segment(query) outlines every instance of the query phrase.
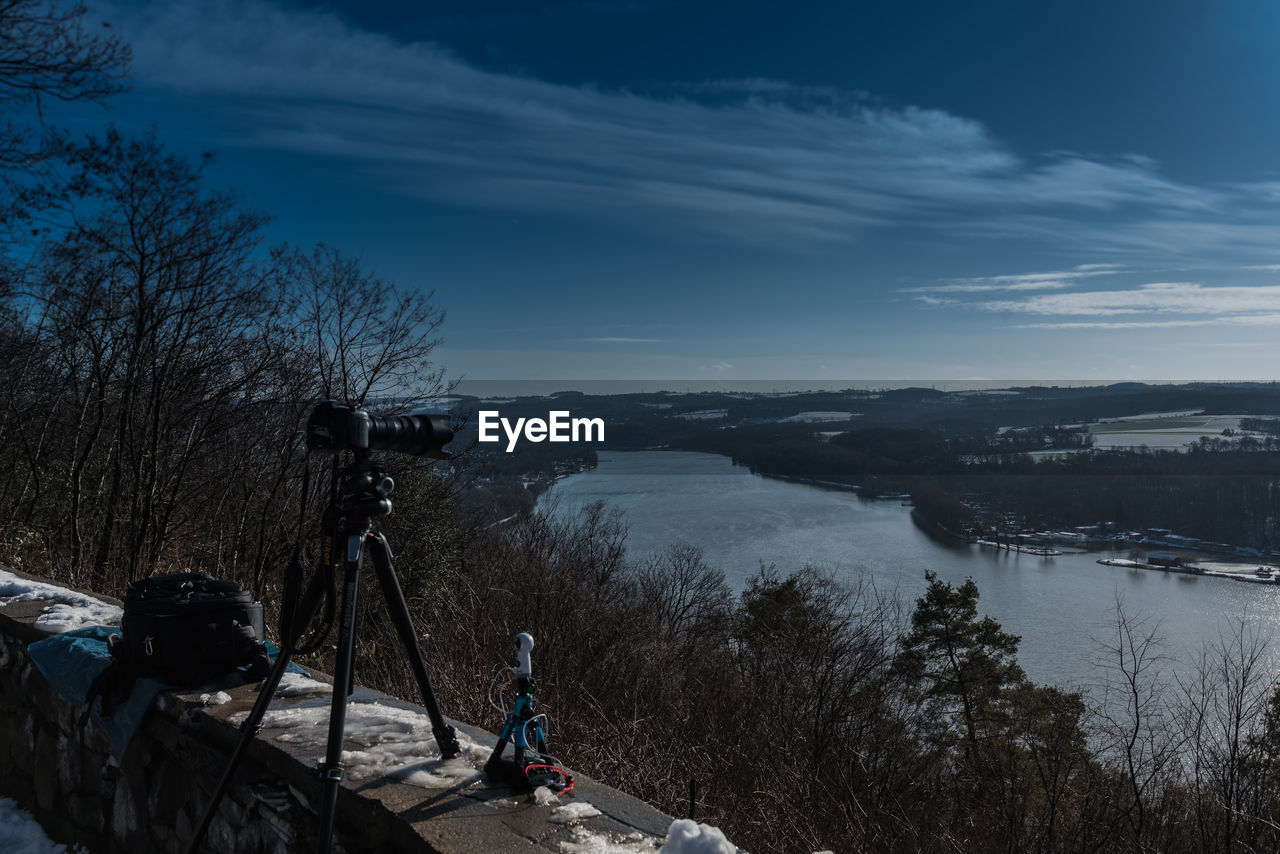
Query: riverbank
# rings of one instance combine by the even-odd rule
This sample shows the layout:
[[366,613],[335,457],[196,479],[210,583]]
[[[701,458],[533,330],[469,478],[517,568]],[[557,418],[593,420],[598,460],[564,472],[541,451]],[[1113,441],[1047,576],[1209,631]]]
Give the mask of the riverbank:
[[[1280,555],[1254,548],[1207,541],[1177,534],[1166,528],[1151,528],[1141,531],[1122,531],[1106,534],[1093,530],[1083,532],[1079,530],[1006,532],[1000,538],[978,537],[961,534],[934,520],[918,507],[912,506],[912,516],[916,521],[943,535],[963,543],[1044,557],[1056,557],[1066,553],[1056,546],[1067,545],[1084,552],[1098,552],[1125,549],[1172,549],[1209,555],[1218,558],[1255,560],[1269,557],[1280,560]],[[913,497],[905,493],[867,495],[861,485],[847,481],[764,472],[752,472],[763,477],[807,485],[848,491],[868,500],[901,500]],[[1209,571],[1205,573],[1251,582],[1258,580],[1251,577],[1241,578],[1238,573]],[[1147,568],[1144,563],[1138,568]]]
[[992,548],[1045,557],[1061,556],[1065,552],[1042,546],[1027,546],[982,539],[977,539],[971,543],[983,547]]
[[1096,560],[1098,564],[1108,566],[1210,577],[1225,578],[1245,583],[1269,585],[1275,587],[1280,581],[1280,574],[1270,567],[1261,565],[1258,569],[1267,569],[1267,574],[1259,575],[1257,570],[1237,572],[1204,567],[1196,565],[1168,566],[1129,559],[1108,558]]
[[[1066,553],[1058,545],[1069,546],[1072,553],[1092,553],[1150,549],[1171,550],[1185,555],[1189,565],[1168,567],[1139,560],[1116,558],[1098,559],[1097,564],[1134,569],[1155,570],[1184,575],[1223,578],[1244,583],[1276,586],[1280,579],[1280,572],[1268,577],[1257,577],[1254,561],[1268,556],[1255,549],[1205,541],[1179,535],[1166,528],[1153,528],[1142,531],[1120,531],[1104,534],[1091,527],[1085,530],[1045,531],[1020,531],[1003,534],[999,539],[961,534],[935,520],[917,506],[912,506],[911,517],[916,525],[936,536],[979,548],[1045,558],[1063,557]],[[898,494],[867,496],[860,485],[849,482],[781,474],[759,473],[762,477],[854,493],[865,500],[911,497]],[[1225,561],[1243,560],[1250,562],[1237,569],[1203,567],[1196,564],[1208,561],[1225,567]]]

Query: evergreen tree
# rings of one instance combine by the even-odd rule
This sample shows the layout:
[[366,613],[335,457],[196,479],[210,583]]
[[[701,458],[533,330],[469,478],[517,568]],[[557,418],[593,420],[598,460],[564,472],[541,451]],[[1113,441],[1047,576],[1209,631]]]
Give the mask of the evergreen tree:
[[1004,632],[994,619],[977,616],[978,585],[969,578],[958,589],[939,579],[935,573],[927,572],[928,590],[917,602],[911,618],[911,628],[893,665],[900,674],[916,684],[936,722],[944,726],[937,734],[940,745],[958,744],[967,765],[979,769],[983,766],[982,745],[1008,722],[1009,691],[1026,680],[1015,658],[1020,637]]

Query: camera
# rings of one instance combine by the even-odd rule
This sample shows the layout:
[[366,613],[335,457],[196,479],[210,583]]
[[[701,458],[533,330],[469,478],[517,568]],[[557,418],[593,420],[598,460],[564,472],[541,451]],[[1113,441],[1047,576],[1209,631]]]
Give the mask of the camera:
[[449,459],[451,455],[441,449],[453,439],[454,431],[450,429],[444,416],[431,415],[377,416],[357,407],[328,400],[317,405],[309,416],[306,429],[306,439],[309,450],[330,453],[339,453],[345,450],[387,450],[435,459]]

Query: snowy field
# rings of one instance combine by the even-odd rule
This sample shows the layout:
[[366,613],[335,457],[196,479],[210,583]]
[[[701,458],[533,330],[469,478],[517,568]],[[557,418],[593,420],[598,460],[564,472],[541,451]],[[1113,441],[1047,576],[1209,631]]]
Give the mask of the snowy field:
[[792,416],[780,419],[781,423],[811,423],[842,422],[851,420],[861,413],[838,411],[805,411]]
[[1197,442],[1202,435],[1221,439],[1224,430],[1238,431],[1242,415],[1205,415],[1197,413],[1153,413],[1121,419],[1108,419],[1089,426],[1095,449],[1145,447],[1153,449],[1180,449]]

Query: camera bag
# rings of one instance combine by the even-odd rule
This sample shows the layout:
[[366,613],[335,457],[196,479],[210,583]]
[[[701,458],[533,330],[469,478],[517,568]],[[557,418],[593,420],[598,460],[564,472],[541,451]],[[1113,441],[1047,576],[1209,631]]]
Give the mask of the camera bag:
[[202,572],[156,575],[130,584],[126,593],[121,623],[122,635],[110,638],[111,663],[94,681],[86,700],[90,708],[96,696],[103,698],[103,714],[109,715],[116,704],[130,694],[135,679],[150,676],[177,687],[195,687],[244,667],[249,678],[262,678],[271,665],[266,651],[262,605],[254,601],[251,593],[234,581],[214,578]]
[[202,572],[157,575],[129,584],[124,601],[120,655],[129,660],[136,676],[152,676],[177,686],[187,687],[203,684],[235,668],[265,659],[263,609],[250,592],[234,581],[214,578]]

